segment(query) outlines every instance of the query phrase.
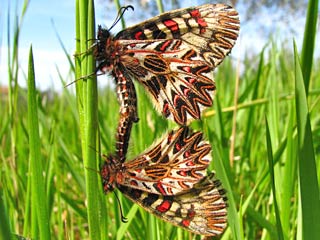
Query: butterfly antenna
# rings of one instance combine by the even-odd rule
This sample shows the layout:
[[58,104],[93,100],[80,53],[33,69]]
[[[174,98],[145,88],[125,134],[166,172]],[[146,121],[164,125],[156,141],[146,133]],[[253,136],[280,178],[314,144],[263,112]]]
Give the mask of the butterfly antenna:
[[118,14],[114,22],[108,30],[109,31],[120,21],[124,14],[126,10],[130,9],[134,11],[134,7],[130,5],[122,7],[121,7],[118,12]]
[[100,155],[102,154],[100,152],[96,150],[96,148],[90,145],[88,147],[92,149],[92,150]]
[[[98,174],[100,174],[100,171],[98,171],[95,169],[89,167],[85,167],[86,169],[96,172]],[[96,148],[89,145],[90,148],[97,153],[100,154],[100,152],[99,152],[95,149]]]
[[98,174],[100,174],[100,172],[95,169],[88,167],[84,167],[88,170],[90,170]]
[[121,220],[123,223],[127,223],[128,221],[128,220],[123,214],[123,212],[121,204],[119,199],[116,193],[114,192],[113,192],[116,197],[117,200],[119,205],[121,217]]
[[66,88],[71,85],[75,83],[80,80],[87,79],[93,76],[97,76],[104,75],[104,73],[96,73],[96,71],[90,74],[79,78],[74,80],[75,81],[73,81],[69,83],[64,86]]

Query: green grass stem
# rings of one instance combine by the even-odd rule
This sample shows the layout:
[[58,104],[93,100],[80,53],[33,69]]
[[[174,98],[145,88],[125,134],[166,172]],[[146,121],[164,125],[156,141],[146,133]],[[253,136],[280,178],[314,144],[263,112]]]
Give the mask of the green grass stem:
[[[84,167],[86,183],[87,209],[90,239],[99,239],[105,235],[102,230],[103,227],[101,223],[100,211],[102,203],[101,194],[102,194],[101,187],[97,188],[100,184],[99,174],[91,169],[98,169],[99,163],[99,154],[91,148],[100,149],[99,139],[98,118],[97,100],[98,101],[97,81],[94,75],[83,80],[79,80],[76,84],[78,108],[80,119],[80,127],[82,146],[82,152]],[[95,33],[94,10],[94,6],[93,1],[87,1],[84,0],[76,2],[76,7],[78,10],[76,16],[76,22],[80,25],[76,27],[79,44],[77,44],[76,72],[76,77],[78,78],[92,74],[95,70],[95,63],[92,55],[89,51],[92,41],[87,41],[90,39],[94,39]]]

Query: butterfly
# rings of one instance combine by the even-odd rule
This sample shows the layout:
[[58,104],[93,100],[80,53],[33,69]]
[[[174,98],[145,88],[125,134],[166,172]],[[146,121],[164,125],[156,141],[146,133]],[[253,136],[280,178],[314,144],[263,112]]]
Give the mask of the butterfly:
[[137,98],[133,79],[137,80],[149,94],[156,109],[165,117],[173,120],[180,125],[186,125],[191,119],[199,119],[204,108],[212,106],[213,101],[211,96],[216,87],[213,78],[213,71],[231,50],[235,43],[239,33],[240,24],[237,10],[225,4],[207,4],[200,6],[176,10],[165,13],[123,30],[114,36],[109,32],[121,18],[123,13],[132,6],[121,8],[120,13],[111,28],[105,29],[99,26],[96,43],[93,48],[93,53],[97,62],[97,72],[105,73],[110,72],[116,81],[118,99],[120,104],[120,121],[117,132],[117,154],[121,161],[125,160],[132,124],[139,120],[137,110]]
[[225,191],[221,186],[220,181],[216,179],[213,172],[207,176],[206,174],[207,168],[211,161],[211,145],[207,142],[203,141],[201,132],[193,132],[187,127],[180,127],[179,129],[171,131],[146,152],[127,162],[122,163],[117,155],[109,155],[102,166],[100,171],[104,192],[107,193],[117,188],[127,197],[148,211],[154,214],[160,218],[194,233],[209,236],[220,235],[226,226],[227,220],[227,207]]

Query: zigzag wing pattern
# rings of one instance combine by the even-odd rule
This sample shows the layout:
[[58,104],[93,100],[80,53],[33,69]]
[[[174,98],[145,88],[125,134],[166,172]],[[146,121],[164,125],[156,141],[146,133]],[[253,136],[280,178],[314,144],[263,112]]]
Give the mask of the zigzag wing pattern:
[[120,185],[136,188],[147,192],[165,195],[175,195],[181,192],[194,187],[195,184],[205,177],[207,168],[211,160],[211,148],[210,144],[202,140],[202,133],[200,132],[191,133],[189,129],[185,127],[181,127],[180,129],[171,132],[150,150],[131,161],[124,164],[126,171],[119,173]]

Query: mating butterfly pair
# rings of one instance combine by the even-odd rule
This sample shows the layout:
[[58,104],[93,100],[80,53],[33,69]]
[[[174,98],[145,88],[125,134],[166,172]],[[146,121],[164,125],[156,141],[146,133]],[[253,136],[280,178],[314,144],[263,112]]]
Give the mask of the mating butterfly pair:
[[[215,84],[212,78],[213,71],[229,52],[235,43],[239,30],[239,23],[238,14],[232,7],[222,4],[208,4],[197,7],[177,10],[165,13],[122,31],[115,36],[110,35],[110,30],[103,29],[99,25],[97,42],[93,51],[98,64],[97,70],[103,73],[111,72],[116,81],[118,98],[120,105],[120,117],[117,134],[117,152],[115,156],[109,156],[101,168],[101,174],[105,193],[117,188],[135,202],[161,218],[195,233],[210,236],[220,234],[226,226],[226,198],[218,180],[215,180],[213,174],[205,176],[206,170],[211,160],[210,154],[211,146],[202,140],[202,132],[191,133],[186,126],[171,132],[149,151],[128,162],[125,161],[132,124],[138,121],[137,104],[136,94],[132,78],[138,80],[150,94],[156,109],[167,118],[172,119],[180,125],[186,125],[190,119],[199,119],[203,109],[212,105],[211,92],[215,90]],[[117,22],[127,8],[123,8]]]

